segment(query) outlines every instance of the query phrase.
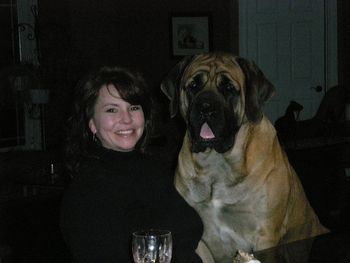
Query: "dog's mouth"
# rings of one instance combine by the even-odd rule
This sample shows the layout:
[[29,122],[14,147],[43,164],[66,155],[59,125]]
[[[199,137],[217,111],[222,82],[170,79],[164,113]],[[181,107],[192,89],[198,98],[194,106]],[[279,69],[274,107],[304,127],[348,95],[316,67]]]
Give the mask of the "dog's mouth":
[[[239,127],[232,126],[232,122],[227,126],[218,125],[214,123],[209,122],[209,120],[204,120],[204,122],[197,126],[190,126],[190,132],[192,139],[192,146],[191,148],[193,152],[204,152],[208,148],[213,149],[219,153],[225,152],[231,148],[234,142],[235,135]],[[219,123],[226,123],[223,121]]]
[[208,141],[212,140],[216,138],[215,135],[210,127],[207,122],[204,122],[201,127],[199,137],[200,135],[201,140]]
[[206,150],[204,149],[211,148],[216,150],[219,152],[221,147],[222,139],[218,134],[216,134],[218,131],[215,132],[214,126],[210,127],[210,123],[206,121],[204,121],[202,125],[196,126],[199,128],[196,133],[195,131],[192,135],[197,134],[192,139],[192,151],[195,152],[202,152]]

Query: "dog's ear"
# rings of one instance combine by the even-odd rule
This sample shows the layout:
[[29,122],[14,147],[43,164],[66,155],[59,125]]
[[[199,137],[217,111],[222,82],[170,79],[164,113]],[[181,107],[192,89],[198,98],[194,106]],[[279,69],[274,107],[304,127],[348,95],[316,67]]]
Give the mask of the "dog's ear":
[[178,111],[179,103],[179,87],[184,71],[189,63],[191,62],[194,56],[186,56],[173,67],[168,74],[163,80],[161,84],[161,89],[166,96],[167,96],[170,101],[170,106],[169,104],[171,118],[175,117]]
[[271,98],[275,92],[275,88],[271,82],[267,79],[263,73],[254,62],[240,57],[239,56],[236,60],[245,75],[245,109],[246,115],[249,121],[256,122],[260,121],[263,115],[262,108],[265,102]]

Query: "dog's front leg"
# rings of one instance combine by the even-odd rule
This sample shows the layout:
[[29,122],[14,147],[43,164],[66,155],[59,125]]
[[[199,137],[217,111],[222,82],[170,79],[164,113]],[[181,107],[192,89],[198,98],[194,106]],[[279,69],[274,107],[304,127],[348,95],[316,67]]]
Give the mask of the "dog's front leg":
[[175,177],[175,186],[177,190],[184,199],[192,206],[197,203],[199,203],[210,198],[210,189],[209,184],[202,182],[195,176],[189,176],[188,173],[179,167],[178,168]]

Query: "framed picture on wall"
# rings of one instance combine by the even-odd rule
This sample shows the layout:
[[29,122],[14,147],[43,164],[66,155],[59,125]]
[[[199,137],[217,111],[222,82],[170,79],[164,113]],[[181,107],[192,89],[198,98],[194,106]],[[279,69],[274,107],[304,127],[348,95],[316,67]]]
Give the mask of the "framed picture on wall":
[[191,55],[195,54],[210,51],[212,47],[211,32],[211,14],[193,14],[189,15],[177,14],[170,14],[170,27],[171,53],[173,57]]

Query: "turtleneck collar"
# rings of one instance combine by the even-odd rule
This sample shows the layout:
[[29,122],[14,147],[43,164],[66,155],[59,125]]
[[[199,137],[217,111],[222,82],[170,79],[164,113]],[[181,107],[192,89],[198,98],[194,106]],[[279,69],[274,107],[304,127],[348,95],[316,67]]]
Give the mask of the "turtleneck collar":
[[111,159],[118,158],[133,158],[137,157],[140,158],[143,154],[137,150],[133,150],[128,152],[117,151],[103,147],[103,146],[96,144],[94,144],[89,147],[89,155],[91,155],[99,159],[108,159],[113,158]]

